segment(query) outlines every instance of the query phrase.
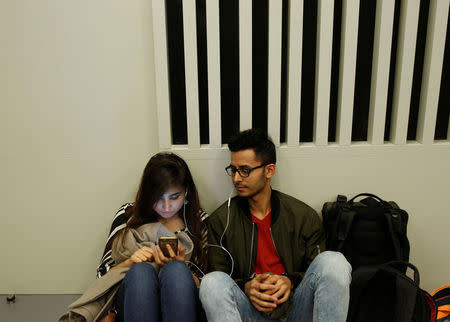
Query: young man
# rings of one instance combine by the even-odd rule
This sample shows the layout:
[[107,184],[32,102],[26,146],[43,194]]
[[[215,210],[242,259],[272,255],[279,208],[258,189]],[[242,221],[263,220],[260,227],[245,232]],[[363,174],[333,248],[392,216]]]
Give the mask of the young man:
[[276,154],[274,144],[264,131],[251,129],[240,133],[228,144],[231,154],[231,164],[225,169],[231,177],[238,195],[220,206],[207,220],[209,245],[209,256],[210,272],[201,280],[200,297],[209,321],[265,321],[274,320],[301,321],[346,321],[349,298],[349,286],[351,278],[351,267],[342,254],[334,252],[324,252],[325,238],[320,218],[312,208],[295,198],[271,189],[271,179],[276,171]]

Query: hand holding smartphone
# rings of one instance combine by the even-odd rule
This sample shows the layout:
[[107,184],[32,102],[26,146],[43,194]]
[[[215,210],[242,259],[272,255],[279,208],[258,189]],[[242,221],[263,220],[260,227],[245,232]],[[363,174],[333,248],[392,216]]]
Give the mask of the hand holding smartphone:
[[158,244],[162,252],[165,257],[170,258],[170,256],[169,252],[167,248],[167,245],[170,245],[172,249],[176,256],[178,253],[178,238],[176,237],[159,237],[158,242]]

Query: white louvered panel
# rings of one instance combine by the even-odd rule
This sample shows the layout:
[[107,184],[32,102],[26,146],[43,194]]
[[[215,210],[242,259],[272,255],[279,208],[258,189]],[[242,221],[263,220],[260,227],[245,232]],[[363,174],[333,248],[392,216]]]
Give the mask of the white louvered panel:
[[[368,143],[375,145],[383,145],[390,70],[391,51],[397,51],[391,124],[391,140],[396,144],[405,144],[407,139],[408,121],[416,51],[416,41],[419,18],[420,0],[401,0],[397,49],[392,47],[395,1],[377,0],[376,11],[368,125]],[[288,2],[287,85],[286,124],[280,125],[280,115],[282,44],[282,1],[269,0],[268,21],[268,131],[276,145],[280,144],[280,126],[286,126],[287,142],[288,147],[299,147],[301,108],[301,88],[304,0],[292,0]],[[417,140],[426,145],[433,144],[446,37],[445,33],[450,0],[430,0],[430,7],[417,132]],[[359,16],[359,0],[342,0],[341,48],[339,70],[336,134],[336,140],[341,147],[351,144]],[[334,0],[317,0],[317,32],[313,140],[316,146],[327,145],[330,101]],[[221,69],[219,0],[207,0],[206,6],[209,118],[210,148],[221,148]],[[200,149],[199,102],[197,66],[196,0],[182,0],[185,50],[186,99],[188,138],[188,149]],[[166,34],[166,20],[164,0],[152,0],[154,32],[156,86],[160,145],[160,149],[172,148],[170,104]],[[239,79],[240,130],[252,128],[252,0],[240,0],[239,5]]]
[[183,0],[183,17],[184,39],[185,63],[186,95],[186,104],[188,139],[188,148],[200,148],[199,108],[198,91],[198,77],[197,54],[196,14],[196,5],[195,0]]
[[269,11],[268,50],[268,133],[277,147],[280,143],[280,108],[281,86],[281,74],[282,30],[282,1],[276,0],[269,0]]
[[446,37],[444,30],[446,30],[449,10],[449,0],[432,0],[430,4],[427,33],[427,40],[424,60],[422,84],[417,131],[417,138],[420,143],[428,145],[433,143],[435,131],[436,121],[439,99],[440,86],[442,71]]
[[209,122],[210,147],[216,148],[221,146],[221,92],[220,69],[220,28],[219,5],[219,0],[208,0],[206,3],[206,17],[207,33],[208,77],[208,88]]
[[391,129],[391,139],[394,144],[405,144],[407,138],[408,122],[414,67],[416,40],[418,25],[418,19],[420,4],[420,0],[403,0],[401,4],[399,27],[397,58],[397,63],[394,88]]
[[154,47],[155,75],[157,75],[156,88],[157,107],[158,119],[158,124],[159,144],[160,150],[166,150],[170,148],[172,139],[171,134],[170,107],[170,97],[169,92],[167,46],[166,32],[156,32],[159,31],[166,31],[165,0],[152,0]]
[[287,68],[288,72],[287,101],[287,146],[299,146],[300,122],[300,107],[301,85],[302,50],[303,32],[303,0],[290,0],[289,17],[289,22],[288,33],[289,37],[288,44],[288,51]]
[[374,39],[374,48],[372,64],[371,93],[368,126],[368,141],[372,144],[380,145],[384,143],[384,134],[386,115],[386,109],[388,93],[389,77],[393,27],[395,8],[395,1],[389,0],[377,0]]
[[328,139],[328,127],[329,113],[330,93],[331,71],[333,32],[333,19],[334,1],[324,0],[318,0],[317,44],[316,61],[315,101],[314,120],[314,136],[313,140],[316,145],[327,145]]
[[239,77],[240,85],[240,131],[252,128],[252,0],[240,0],[239,3],[239,69],[240,73]]
[[343,8],[342,13],[341,54],[338,95],[337,115],[336,134],[336,141],[341,145],[350,145],[351,143],[354,96],[356,65],[358,38],[359,6],[359,0],[344,0],[342,4]]

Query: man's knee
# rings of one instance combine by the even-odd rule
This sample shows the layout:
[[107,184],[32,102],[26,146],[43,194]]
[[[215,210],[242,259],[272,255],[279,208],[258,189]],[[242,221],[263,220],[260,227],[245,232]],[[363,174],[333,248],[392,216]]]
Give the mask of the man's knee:
[[219,294],[223,296],[224,290],[227,284],[234,282],[226,273],[218,271],[214,271],[205,275],[202,279],[199,292],[200,298],[203,302],[205,302],[212,299]]
[[324,278],[331,279],[340,283],[341,284],[346,285],[350,284],[351,278],[352,267],[351,266],[342,253],[338,252],[331,251],[327,251],[320,254],[314,259],[313,263],[317,266],[316,270],[320,272],[320,275]]

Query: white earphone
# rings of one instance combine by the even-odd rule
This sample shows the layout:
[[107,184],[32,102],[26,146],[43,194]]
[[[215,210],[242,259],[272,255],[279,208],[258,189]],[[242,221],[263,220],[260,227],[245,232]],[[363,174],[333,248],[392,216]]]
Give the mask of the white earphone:
[[[226,231],[229,225],[230,207],[231,202],[231,198],[234,191],[234,186],[229,195],[227,206],[227,222],[223,232],[220,239],[219,245],[209,244],[206,245],[209,247],[217,247],[221,249],[226,252],[229,256],[231,260],[231,270],[229,274],[231,276],[234,270],[234,260],[232,256],[228,250],[223,246],[222,241]],[[185,200],[183,206],[183,217],[186,229],[186,232],[192,236],[194,236],[190,231],[187,224],[185,212],[185,207],[188,202],[189,201]],[[189,262],[195,266],[204,274],[193,262]],[[188,193],[186,189],[185,197],[186,199]]]
[[234,269],[234,260],[231,254],[223,245],[222,241],[226,231],[229,225],[230,210],[231,198],[234,191],[234,186],[230,193],[228,200],[227,207],[227,222],[223,232],[220,239],[219,244],[219,245],[208,244],[208,246],[217,247],[221,249],[226,252],[229,256],[231,260],[231,270],[229,274],[230,277],[233,273]]
[[190,231],[187,224],[185,212],[185,207],[188,202],[186,199],[188,192],[186,189],[185,195],[185,199],[183,205],[183,217],[187,233],[188,233],[192,236],[194,236]]

